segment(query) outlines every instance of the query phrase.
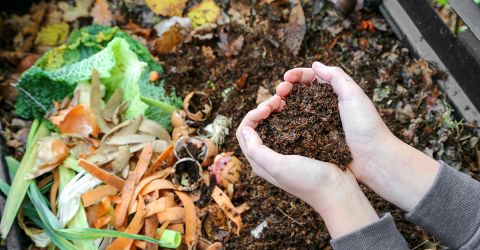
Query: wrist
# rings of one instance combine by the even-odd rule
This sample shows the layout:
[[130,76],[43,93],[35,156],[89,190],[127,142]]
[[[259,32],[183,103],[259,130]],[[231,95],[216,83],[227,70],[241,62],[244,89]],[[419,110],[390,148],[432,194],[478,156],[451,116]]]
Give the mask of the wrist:
[[334,239],[355,231],[376,221],[379,220],[379,217],[358,185],[355,179],[345,178],[346,180],[341,185],[333,189],[323,190],[323,194],[321,196],[313,206],[323,219],[332,238]]
[[392,135],[385,144],[385,146],[380,148],[382,158],[373,159],[366,165],[366,174],[359,180],[369,187],[375,192],[390,202],[409,213],[420,201],[430,188],[439,170],[439,163],[422,152],[408,145]]

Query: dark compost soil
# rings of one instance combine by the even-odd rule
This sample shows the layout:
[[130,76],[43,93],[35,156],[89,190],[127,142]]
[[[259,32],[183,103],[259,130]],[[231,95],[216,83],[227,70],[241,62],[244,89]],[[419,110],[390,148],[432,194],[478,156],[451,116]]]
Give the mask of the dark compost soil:
[[[287,70],[297,67],[310,67],[312,62],[319,61],[326,65],[340,67],[353,78],[372,100],[385,123],[397,137],[436,159],[442,159],[478,180],[480,161],[476,162],[479,152],[477,144],[471,144],[471,130],[458,124],[455,129],[449,113],[448,103],[432,83],[436,76],[436,66],[429,63],[419,63],[410,58],[409,52],[394,36],[392,31],[378,13],[365,8],[357,19],[372,21],[375,27],[376,33],[365,30],[358,30],[359,25],[352,19],[341,17],[326,7],[322,11],[323,0],[301,1],[305,19],[306,33],[295,57],[280,38],[292,7],[287,1],[275,1],[271,4],[264,3],[270,1],[247,1],[252,14],[246,21],[246,25],[238,25],[233,22],[221,37],[205,41],[194,39],[190,42],[178,44],[173,52],[156,55],[165,72],[160,76],[165,80],[165,86],[168,91],[175,89],[177,95],[185,98],[191,91],[203,91],[212,100],[212,111],[207,120],[199,123],[198,127],[211,123],[217,115],[223,115],[232,119],[233,126],[219,152],[234,152],[244,165],[240,180],[235,186],[233,201],[235,207],[248,201],[252,209],[242,214],[243,228],[239,236],[232,234],[226,244],[227,249],[330,249],[329,243],[330,237],[322,218],[307,204],[298,198],[272,185],[254,173],[242,153],[235,137],[236,130],[245,115],[256,106],[257,93],[260,87],[267,89],[271,94],[275,94],[275,88],[283,79],[283,75]],[[441,247],[436,240],[421,229],[405,220],[402,210],[378,196],[368,188],[362,185],[363,190],[377,213],[392,212],[397,227],[406,240],[410,248],[427,249]],[[12,119],[17,118],[12,103],[5,97],[0,103],[2,135],[8,143],[26,133],[19,133],[30,126],[19,127],[13,126]],[[340,142],[344,137],[340,123],[332,125],[333,119],[327,124],[323,121],[316,126],[327,126],[323,134],[329,137],[336,137],[329,129],[335,128],[339,148],[343,148],[342,152],[349,152]],[[0,79],[6,80],[17,66],[1,60]],[[201,185],[202,195],[197,205],[203,206],[209,202],[213,186]],[[20,160],[23,155],[25,146],[12,146],[7,143],[8,154]],[[269,223],[257,240],[252,236],[251,231],[265,220]],[[241,36],[244,41],[238,50],[225,52],[225,44],[231,44]],[[226,13],[231,6],[228,0],[214,0]],[[267,134],[264,143],[273,145],[273,137]],[[203,47],[212,49],[214,55],[202,53]],[[191,0],[187,4],[187,9],[199,1]],[[337,158],[340,164],[348,162]],[[5,81],[6,85],[14,81]]]
[[338,99],[331,85],[318,82],[316,78],[312,84],[294,84],[292,91],[285,100],[286,104],[283,110],[279,113],[273,113],[268,118],[261,121],[256,129],[260,136],[264,144],[268,147],[281,154],[294,155],[299,155],[335,164],[340,168],[345,171],[347,166],[352,160],[348,146],[345,141],[345,134],[343,130],[338,107]]

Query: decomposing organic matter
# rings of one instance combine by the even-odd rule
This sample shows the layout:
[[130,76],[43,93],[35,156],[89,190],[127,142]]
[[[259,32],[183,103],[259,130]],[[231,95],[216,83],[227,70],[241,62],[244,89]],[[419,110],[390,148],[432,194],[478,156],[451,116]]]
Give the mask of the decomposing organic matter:
[[349,148],[345,141],[345,134],[343,130],[338,107],[338,99],[331,85],[317,82],[316,78],[312,84],[295,84],[292,91],[286,99],[286,104],[283,110],[279,113],[273,113],[266,119],[262,121],[256,129],[265,145],[279,153],[289,155],[300,155],[326,162],[333,163],[343,170],[352,160]]

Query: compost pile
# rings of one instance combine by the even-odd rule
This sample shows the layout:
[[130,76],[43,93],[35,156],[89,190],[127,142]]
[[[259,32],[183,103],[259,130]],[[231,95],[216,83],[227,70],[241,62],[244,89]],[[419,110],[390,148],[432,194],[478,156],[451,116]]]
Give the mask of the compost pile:
[[293,89],[285,100],[286,104],[283,110],[279,113],[273,113],[268,118],[261,121],[256,129],[265,145],[270,148],[281,154],[292,155],[300,155],[326,162],[331,162],[345,171],[347,166],[352,160],[348,146],[345,141],[345,134],[342,127],[338,105],[338,99],[331,85],[318,82],[316,78],[311,84],[294,84]]
[[[287,70],[297,67],[310,67],[313,61],[319,61],[326,65],[340,67],[353,78],[372,100],[383,120],[396,136],[433,158],[443,160],[460,171],[480,180],[477,126],[455,118],[447,98],[439,91],[434,82],[447,76],[429,62],[412,60],[408,51],[395,37],[383,18],[379,15],[374,1],[365,1],[348,13],[340,13],[329,0],[304,1],[191,0],[171,1],[160,0],[130,1],[80,0],[43,2],[32,5],[27,14],[2,10],[0,22],[0,104],[2,135],[6,142],[10,172],[15,175],[15,160],[24,161],[32,158],[28,148],[29,136],[42,132],[52,146],[66,145],[59,157],[69,156],[53,171],[56,161],[46,165],[51,169],[30,172],[33,176],[25,190],[39,207],[27,200],[17,218],[31,245],[41,245],[47,232],[67,232],[48,227],[37,217],[50,215],[55,206],[46,202],[60,199],[67,183],[75,177],[75,169],[80,158],[123,180],[128,187],[134,186],[151,176],[153,168],[156,177],[144,192],[132,193],[124,226],[130,225],[143,204],[149,208],[164,209],[159,203],[168,200],[170,221],[164,229],[200,237],[196,247],[207,247],[211,243],[218,242],[228,249],[330,249],[328,232],[322,219],[308,204],[270,184],[253,173],[235,138],[236,129],[247,112],[272,96]],[[167,133],[153,135],[138,129],[125,138],[120,135],[109,135],[96,129],[77,131],[84,135],[64,136],[61,128],[75,128],[50,119],[73,111],[72,118],[91,113],[82,104],[69,108],[76,89],[88,97],[93,68],[75,67],[82,61],[98,53],[108,55],[111,60],[90,60],[97,64],[101,79],[100,110],[107,126],[143,120],[163,127]],[[101,184],[104,197],[85,195],[85,202],[94,202],[89,206],[78,206],[78,211],[87,210],[98,219],[96,224],[88,225],[88,218],[76,215],[74,226],[110,229],[116,224],[107,219],[114,216],[124,192],[111,184]],[[412,249],[434,249],[442,247],[437,240],[405,220],[402,210],[387,202],[366,187],[361,187],[378,213],[391,212],[398,228]],[[90,162],[86,160],[100,147],[103,136],[109,143],[106,153],[136,150],[129,155],[128,168],[110,155],[111,162]],[[138,163],[148,152],[152,153],[146,172],[138,180],[132,177]],[[202,223],[183,221],[181,209],[188,210],[189,218],[193,218],[189,198],[194,202],[196,219],[204,218]],[[152,221],[145,219],[137,237],[148,236],[153,235]],[[208,149],[213,143],[218,149],[213,162],[196,169],[209,156]],[[108,105],[117,88],[124,91],[119,103]],[[2,179],[0,185],[2,193],[8,193],[11,182]],[[34,119],[51,121],[40,132]],[[176,153],[182,158],[190,153],[196,160],[177,159],[174,145],[180,145]],[[172,173],[175,160],[184,160],[176,175]],[[141,248],[148,243],[138,237],[131,244]],[[126,62],[130,66],[124,74],[118,62]],[[199,138],[208,138],[212,143],[198,143]],[[240,222],[238,212],[241,216],[241,230],[232,221]],[[342,138],[341,127],[338,123],[337,136]],[[193,92],[204,94],[210,101],[201,96],[194,96]],[[119,180],[107,174],[105,180]],[[185,108],[185,103],[200,105]],[[60,137],[52,137],[52,130]],[[36,103],[26,93],[35,97]]]

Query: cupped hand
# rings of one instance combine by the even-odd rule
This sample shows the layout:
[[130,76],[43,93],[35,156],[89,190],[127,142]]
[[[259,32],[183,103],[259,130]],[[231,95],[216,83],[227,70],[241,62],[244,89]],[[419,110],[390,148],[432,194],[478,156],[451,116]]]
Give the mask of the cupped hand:
[[293,87],[293,84],[310,84],[316,77],[319,82],[332,85],[334,91],[338,96],[338,102],[341,120],[346,137],[346,141],[351,151],[353,161],[348,167],[360,181],[372,175],[370,172],[375,170],[369,166],[375,164],[381,159],[384,158],[382,149],[395,146],[393,142],[397,140],[386,126],[378,114],[373,104],[360,87],[340,68],[326,66],[316,61],[311,68],[299,68],[293,69],[285,73],[284,78],[285,82],[280,83],[277,87],[277,94],[284,98],[289,94]]
[[300,198],[311,205],[314,209],[322,215],[332,237],[336,238],[369,224],[379,218],[360,189],[354,175],[350,170],[343,172],[335,165],[295,155],[284,155],[277,153],[265,146],[255,130],[260,120],[267,118],[273,112],[280,111],[284,104],[280,96],[276,95],[247,114],[237,130],[236,135],[242,150],[252,167],[255,173],[276,186]]
[[357,179],[365,184],[382,197],[408,212],[413,210],[431,186],[439,169],[439,163],[412,147],[404,143],[394,136],[386,126],[377,112],[373,104],[358,85],[341,69],[337,67],[331,67],[315,62],[311,68],[298,68],[288,71],[284,76],[285,82],[280,83],[277,87],[277,94],[284,98],[289,94],[295,84],[309,84],[316,78],[321,82],[332,85],[334,91],[338,96],[339,111],[346,138],[346,142],[350,149],[353,160],[348,166]]

